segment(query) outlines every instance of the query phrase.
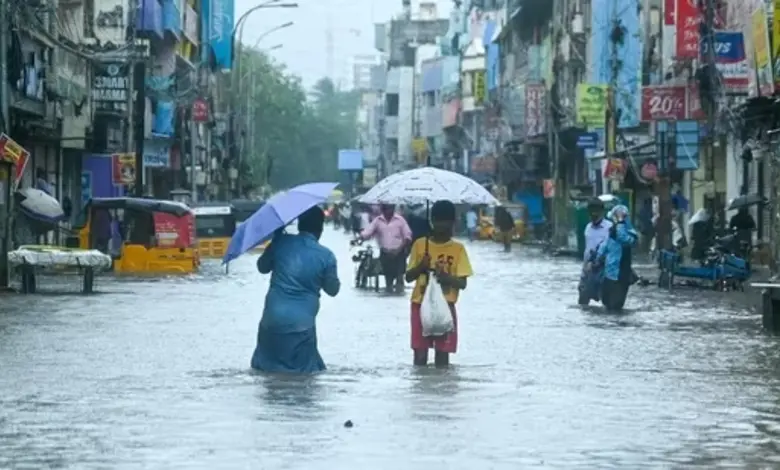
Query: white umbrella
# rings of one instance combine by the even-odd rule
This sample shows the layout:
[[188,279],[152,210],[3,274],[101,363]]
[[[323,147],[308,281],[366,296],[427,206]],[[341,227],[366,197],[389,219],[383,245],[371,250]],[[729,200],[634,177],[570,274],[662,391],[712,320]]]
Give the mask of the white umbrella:
[[488,205],[498,205],[498,200],[485,188],[473,180],[460,174],[431,167],[423,167],[390,175],[379,182],[366,193],[358,198],[359,202],[369,204],[382,204],[409,205],[431,203],[440,200],[447,200],[455,204]]

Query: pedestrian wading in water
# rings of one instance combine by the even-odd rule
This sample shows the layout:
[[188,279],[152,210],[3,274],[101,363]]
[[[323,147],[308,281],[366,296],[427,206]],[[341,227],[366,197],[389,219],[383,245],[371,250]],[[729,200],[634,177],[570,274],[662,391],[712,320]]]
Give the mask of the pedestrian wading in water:
[[[405,278],[407,282],[416,282],[411,300],[411,347],[414,352],[414,365],[426,365],[428,360],[428,352],[432,347],[435,351],[435,365],[440,366],[449,365],[449,355],[457,351],[458,327],[456,308],[459,292],[467,287],[467,278],[472,275],[472,269],[465,247],[460,243],[452,239],[456,218],[455,206],[449,201],[438,201],[430,208],[431,232],[429,237],[417,239],[412,246],[409,261],[410,268],[406,273]],[[421,307],[426,286],[431,280],[440,283],[451,312],[455,326],[454,331],[442,337],[424,337],[421,319]]]
[[320,290],[332,297],[337,295],[340,289],[336,258],[330,250],[319,243],[324,224],[324,212],[318,207],[312,207],[298,218],[298,234],[286,234],[280,229],[256,264],[261,274],[271,273],[270,284],[257,334],[257,345],[251,361],[252,368],[266,372],[311,373],[322,371],[326,368],[317,348],[316,319],[320,305]]
[[625,206],[619,205],[612,209],[608,215],[612,220],[613,224],[609,230],[609,237],[599,246],[597,257],[604,267],[604,278],[602,282],[601,296],[602,302],[606,309],[610,311],[618,311],[623,309],[630,286],[634,280],[634,276],[632,268],[632,249],[638,241],[638,236],[628,218],[628,210]]

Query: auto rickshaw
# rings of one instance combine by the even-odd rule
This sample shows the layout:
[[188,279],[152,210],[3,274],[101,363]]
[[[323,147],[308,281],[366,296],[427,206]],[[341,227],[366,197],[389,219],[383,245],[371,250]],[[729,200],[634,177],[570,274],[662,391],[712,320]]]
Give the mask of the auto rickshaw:
[[231,239],[237,226],[236,215],[233,207],[226,203],[212,203],[194,206],[193,210],[195,217],[195,224],[198,252],[201,258],[216,259],[222,259],[226,253]]
[[[501,205],[509,212],[513,219],[515,224],[515,230],[513,236],[513,241],[520,241],[524,239],[526,235],[527,217],[527,209],[525,205],[521,203],[502,203]],[[478,234],[480,239],[489,240],[493,240],[497,239],[497,231],[495,225],[495,207],[488,206],[480,211]]]
[[83,249],[95,249],[111,255],[113,259],[113,272],[120,274],[147,274],[154,275],[196,273],[200,263],[196,247],[195,218],[191,209],[185,204],[172,201],[126,197],[111,198],[92,198],[83,210],[83,224],[77,224],[77,240],[68,241]]
[[[235,215],[237,226],[241,224],[264,205],[266,201],[258,200],[240,199],[230,200],[230,204],[233,208]],[[268,245],[271,241],[267,241],[250,251],[255,253],[262,252]]]

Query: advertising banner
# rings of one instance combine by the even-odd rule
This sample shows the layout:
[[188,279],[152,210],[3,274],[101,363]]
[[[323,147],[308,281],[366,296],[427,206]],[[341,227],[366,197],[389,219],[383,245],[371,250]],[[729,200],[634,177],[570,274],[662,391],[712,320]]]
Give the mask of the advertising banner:
[[[739,32],[715,31],[715,58],[717,70],[721,73],[723,80],[723,84],[728,92],[745,92],[749,84],[748,73],[748,67],[743,34]],[[701,44],[701,55],[702,61],[706,59],[708,52],[708,41],[703,40]]]
[[546,133],[546,118],[545,105],[546,89],[543,84],[528,84],[525,90],[525,117],[526,137],[534,137]]
[[764,5],[759,5],[752,15],[752,41],[756,71],[758,90],[760,96],[771,96],[774,92],[774,81],[771,58],[766,10]]
[[644,122],[663,120],[681,120],[687,118],[688,110],[687,90],[685,86],[648,86],[642,88],[641,119]]
[[222,70],[230,70],[232,66],[232,33],[234,25],[234,0],[210,0],[203,3],[209,3],[208,13],[210,18],[208,32],[208,37],[204,44],[210,44],[216,60],[217,67]]
[[587,127],[594,128],[604,128],[607,108],[607,101],[608,89],[607,85],[583,84],[577,85],[576,104],[576,116],[577,124]]
[[697,59],[699,56],[700,34],[700,13],[697,0],[676,0],[676,46],[675,51],[677,59]]
[[134,183],[136,179],[136,170],[135,153],[118,153],[111,155],[112,163],[112,180],[115,185],[130,185]]

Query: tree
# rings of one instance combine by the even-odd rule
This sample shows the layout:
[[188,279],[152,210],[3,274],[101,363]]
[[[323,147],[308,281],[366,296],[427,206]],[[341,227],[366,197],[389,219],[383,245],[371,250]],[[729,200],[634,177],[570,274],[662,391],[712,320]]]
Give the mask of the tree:
[[300,78],[289,73],[283,66],[257,50],[244,52],[242,68],[246,74],[238,102],[245,108],[237,110],[246,127],[247,141],[243,156],[247,166],[244,170],[252,175],[244,179],[254,187],[268,185],[278,189],[314,181],[338,181],[337,155],[339,149],[354,147],[357,135],[356,128],[356,115],[359,96],[355,93],[338,91],[330,79],[322,79],[317,82],[308,96],[302,86]]

